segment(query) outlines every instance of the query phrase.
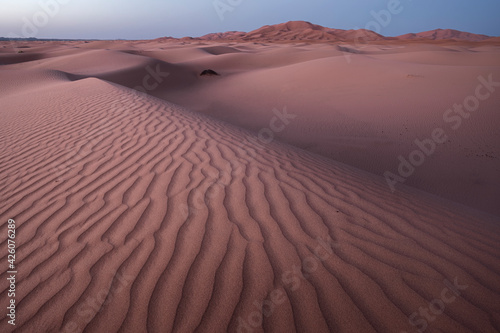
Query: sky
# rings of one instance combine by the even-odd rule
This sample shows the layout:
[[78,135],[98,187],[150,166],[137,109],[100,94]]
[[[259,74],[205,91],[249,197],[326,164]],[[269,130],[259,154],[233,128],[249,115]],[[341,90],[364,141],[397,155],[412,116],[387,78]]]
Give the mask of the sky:
[[197,37],[212,32],[237,31],[251,31],[262,26],[297,20],[302,20],[332,28],[343,29],[367,28],[387,36],[395,36],[412,32],[420,32],[440,28],[447,28],[500,37],[500,0],[299,0],[144,0],[140,1],[122,0],[0,0],[0,37],[22,37],[80,39],[152,39],[165,36],[180,37],[190,36]]

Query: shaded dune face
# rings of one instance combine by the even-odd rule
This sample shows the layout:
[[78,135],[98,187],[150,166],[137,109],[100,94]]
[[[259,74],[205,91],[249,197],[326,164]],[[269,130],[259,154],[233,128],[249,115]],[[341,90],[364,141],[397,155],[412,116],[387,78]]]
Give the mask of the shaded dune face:
[[[288,145],[277,143],[262,144],[251,132],[100,79],[90,78],[73,81],[41,71],[37,79],[48,84],[39,86],[19,85],[16,91],[1,95],[0,124],[0,219],[3,231],[8,218],[17,220],[17,332],[353,332],[410,332],[425,328],[429,332],[497,332],[500,328],[500,235],[495,219],[406,187],[393,195],[381,178]],[[8,288],[5,271],[1,272],[0,291]],[[6,318],[1,318],[0,331],[11,331]],[[0,304],[7,304],[7,293],[0,292]],[[6,248],[5,236],[0,237],[0,248]]]
[[0,65],[5,65],[14,64],[32,61],[36,60],[41,59],[43,58],[42,54],[32,53],[23,53],[27,51],[20,50],[18,54],[12,55],[14,54],[0,54]]

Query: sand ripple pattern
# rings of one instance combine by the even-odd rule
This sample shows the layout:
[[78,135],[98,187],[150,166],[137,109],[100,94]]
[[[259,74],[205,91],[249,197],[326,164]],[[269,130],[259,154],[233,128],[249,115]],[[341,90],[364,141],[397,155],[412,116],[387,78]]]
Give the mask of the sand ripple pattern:
[[[427,332],[500,332],[500,226],[492,219],[411,190],[391,194],[381,180],[349,167],[280,143],[260,144],[251,133],[176,106],[97,79],[84,79],[30,92],[23,100],[3,97],[0,130],[0,231],[0,304],[6,305],[6,220],[13,217],[18,224],[17,332],[417,332],[408,317],[440,296],[447,280],[469,286],[439,315],[428,321]],[[2,314],[0,332],[12,330]],[[21,110],[11,117],[7,110]]]

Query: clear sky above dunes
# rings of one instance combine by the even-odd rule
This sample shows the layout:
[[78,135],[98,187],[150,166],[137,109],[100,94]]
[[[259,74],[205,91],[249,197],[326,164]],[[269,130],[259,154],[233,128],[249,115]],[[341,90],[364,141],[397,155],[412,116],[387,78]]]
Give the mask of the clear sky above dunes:
[[19,1],[0,0],[0,36],[11,37],[125,39],[146,39],[167,36],[179,37],[190,36],[199,36],[209,33],[235,30],[250,31],[268,24],[275,24],[293,20],[303,20],[329,27],[344,29],[367,28],[388,36],[394,36],[412,32],[418,32],[440,28],[448,28],[500,37],[500,0],[471,1],[467,0],[284,0],[107,0],[28,0]]

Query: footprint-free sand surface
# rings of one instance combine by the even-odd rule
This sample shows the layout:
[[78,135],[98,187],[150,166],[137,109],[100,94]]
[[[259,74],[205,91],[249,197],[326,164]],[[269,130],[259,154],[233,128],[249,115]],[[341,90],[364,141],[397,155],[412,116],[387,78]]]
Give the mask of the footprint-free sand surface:
[[[11,332],[14,327],[8,323],[7,220],[16,221],[16,332],[500,332],[500,180],[499,87],[453,131],[442,117],[447,110],[476,92],[480,76],[500,81],[500,48],[493,43],[415,43],[389,42],[366,45],[178,42],[153,41],[25,42],[0,44],[0,158],[0,305],[0,332]],[[385,171],[397,172],[399,155],[407,156],[417,148],[413,140],[430,138],[435,128],[442,128],[449,137],[393,193],[383,176]],[[214,69],[220,76],[199,77],[203,69]]]

